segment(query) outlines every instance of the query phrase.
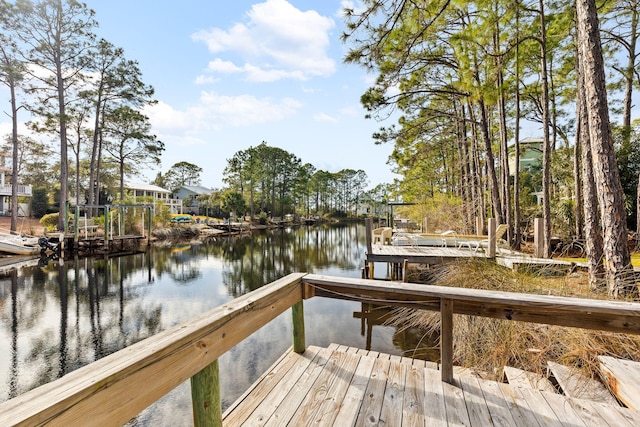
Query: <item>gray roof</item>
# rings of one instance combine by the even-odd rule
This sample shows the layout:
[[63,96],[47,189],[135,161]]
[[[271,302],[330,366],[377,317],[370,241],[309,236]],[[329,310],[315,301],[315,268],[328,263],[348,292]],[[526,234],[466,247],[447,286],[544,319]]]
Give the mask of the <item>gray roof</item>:
[[181,189],[184,189],[190,192],[200,195],[208,195],[212,194],[213,190],[202,186],[192,185],[188,185],[190,186],[182,186]]

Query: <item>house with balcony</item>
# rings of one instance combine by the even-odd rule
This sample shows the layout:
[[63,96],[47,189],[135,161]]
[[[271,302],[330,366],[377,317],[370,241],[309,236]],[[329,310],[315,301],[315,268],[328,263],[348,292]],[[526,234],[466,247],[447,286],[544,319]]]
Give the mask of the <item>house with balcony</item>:
[[174,193],[174,197],[182,201],[185,210],[189,212],[194,212],[201,215],[200,208],[200,203],[198,199],[197,201],[198,196],[208,196],[212,194],[214,190],[202,186],[192,185],[186,185],[181,187],[176,191]]
[[[542,164],[542,160],[544,139],[540,137],[528,137],[521,140],[519,144],[519,156],[518,171],[532,170],[533,169],[540,168]],[[515,150],[515,145],[509,146],[509,172],[512,177],[515,173],[516,167]],[[537,204],[541,204],[543,194],[539,188],[537,189],[532,189],[531,195],[536,197]]]
[[[521,140],[519,144],[519,165],[518,170],[520,171],[532,168],[540,167],[542,163],[542,156],[544,139],[539,137],[528,137]],[[513,175],[515,170],[515,156],[514,149],[515,145],[509,146],[509,162],[510,174]]]
[[183,213],[183,209],[182,200],[173,198],[170,197],[171,192],[161,187],[151,184],[125,182],[124,186],[126,191],[133,197],[133,204],[138,203],[138,199],[145,200],[150,197],[151,197],[154,203],[162,203],[167,206],[172,214],[179,214]]
[[[11,215],[11,206],[12,186],[9,180],[11,179],[6,176],[11,174],[12,170],[11,168],[5,166],[5,155],[0,154],[0,215]],[[19,197],[32,197],[32,185],[26,185],[18,184],[17,188]],[[30,203],[20,203],[18,207],[18,216],[30,216]]]

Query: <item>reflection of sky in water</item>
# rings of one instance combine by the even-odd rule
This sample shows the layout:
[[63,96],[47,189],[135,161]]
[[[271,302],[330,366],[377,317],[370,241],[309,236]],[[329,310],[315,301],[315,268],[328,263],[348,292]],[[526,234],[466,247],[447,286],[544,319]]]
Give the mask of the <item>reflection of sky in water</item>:
[[[337,228],[300,228],[219,240],[208,244],[184,246],[177,248],[154,248],[151,254],[107,259],[81,259],[76,265],[71,259],[60,265],[53,263],[45,269],[22,269],[17,276],[0,278],[0,400],[6,400],[13,391],[20,393],[139,340],[151,334],[176,325],[210,310],[261,284],[295,271],[358,278],[364,262],[364,226]],[[291,314],[288,310],[223,356],[220,361],[221,383],[225,408],[229,405],[291,346]],[[304,301],[306,335],[307,345],[325,346],[334,343],[366,348],[366,337],[361,334],[361,320],[353,316],[362,309],[359,303],[321,298]],[[136,425],[191,425],[190,393],[188,384],[183,384],[140,415]],[[402,351],[393,344],[394,328],[375,326],[372,331],[371,349],[399,355]]]

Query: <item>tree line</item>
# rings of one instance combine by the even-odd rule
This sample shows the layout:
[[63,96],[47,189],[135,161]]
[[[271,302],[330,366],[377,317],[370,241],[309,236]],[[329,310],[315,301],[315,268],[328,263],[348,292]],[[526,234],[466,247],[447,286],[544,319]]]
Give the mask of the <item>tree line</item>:
[[[155,103],[153,87],[144,83],[137,62],[126,58],[124,51],[96,34],[98,24],[91,9],[76,0],[17,0],[13,2],[0,0],[0,81],[9,89],[11,110],[12,133],[7,142],[12,158],[12,231],[16,226],[18,201],[17,182],[19,174],[24,182],[41,186],[46,183],[57,190],[57,200],[64,202],[73,195],[77,204],[99,204],[103,188],[117,188],[120,200],[124,199],[124,176],[137,174],[143,164],[158,164],[165,145],[152,134],[149,119],[142,112],[145,107]],[[46,143],[25,137],[18,132],[19,114],[23,110],[28,112],[30,119],[27,124],[34,134],[51,136],[58,141],[59,160],[52,165],[47,161],[56,150]],[[64,229],[64,217],[59,215],[58,229]]]
[[370,208],[373,200],[386,200],[376,189],[367,192],[368,179],[366,173],[362,170],[344,169],[334,173],[318,169],[310,163],[304,163],[295,155],[281,148],[270,146],[265,142],[237,152],[229,159],[223,173],[223,181],[227,187],[227,192],[237,193],[242,200],[240,207],[252,216],[262,213],[272,216],[282,216],[292,213],[298,213],[308,217],[312,215],[330,215],[336,217],[356,216],[358,212],[358,208],[364,204]]
[[[155,104],[153,87],[145,84],[137,62],[126,58],[124,51],[96,34],[98,24],[91,9],[76,0],[0,0],[0,80],[9,90],[11,108],[12,132],[3,145],[4,151],[12,153],[12,231],[16,228],[18,200],[17,189],[18,175],[22,183],[56,190],[55,198],[59,206],[67,200],[74,200],[76,204],[98,205],[110,202],[112,189],[117,188],[116,200],[124,200],[124,177],[134,176],[142,170],[141,165],[158,165],[165,145],[153,135],[148,117],[143,112],[145,107]],[[367,177],[363,171],[345,170],[335,173],[319,170],[309,164],[303,164],[294,154],[263,144],[235,153],[224,172],[226,204],[253,214],[264,212],[282,216],[288,213],[351,215],[356,213],[360,197],[373,202],[371,195],[376,194],[378,205],[383,195],[379,188],[365,195]],[[178,162],[164,174],[158,173],[153,183],[174,191],[185,185],[200,185],[201,167],[187,162]],[[28,128],[37,139],[18,133],[20,114],[28,115]],[[64,229],[64,216],[58,217],[58,228]],[[220,200],[202,203],[220,205]],[[46,136],[57,143],[45,142]],[[241,196],[228,195],[235,191]]]
[[[399,190],[406,202],[419,201],[439,193],[454,195],[462,201],[466,229],[473,230],[473,217],[494,217],[510,226],[509,240],[516,249],[521,243],[523,184],[519,164],[521,129],[525,119],[541,126],[542,160],[538,173],[541,193],[545,256],[551,255],[551,236],[558,224],[553,222],[552,208],[571,200],[573,238],[586,239],[591,285],[600,286],[604,283],[613,296],[629,285],[630,258],[625,207],[637,200],[638,172],[637,156],[640,126],[631,117],[633,90],[640,85],[638,40],[638,0],[613,0],[596,4],[595,0],[559,1],[502,0],[461,2],[446,0],[419,2],[403,0],[364,0],[360,9],[345,8],[346,28],[343,38],[350,48],[345,61],[365,67],[378,75],[375,83],[360,99],[372,118],[386,117],[390,111],[400,111],[398,123],[381,128],[374,136],[377,143],[394,143],[392,159],[397,173],[403,176]],[[611,126],[610,110],[622,116],[620,126]],[[510,171],[510,158],[514,160],[515,170]]]

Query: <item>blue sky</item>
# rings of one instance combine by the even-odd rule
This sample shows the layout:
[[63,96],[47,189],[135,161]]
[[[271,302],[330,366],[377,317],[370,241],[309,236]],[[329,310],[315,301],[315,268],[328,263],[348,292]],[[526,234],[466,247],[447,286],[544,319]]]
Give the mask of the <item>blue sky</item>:
[[[265,141],[270,145],[284,149],[320,169],[336,172],[342,169],[364,169],[372,185],[392,181],[394,177],[387,162],[393,147],[389,145],[375,145],[370,135],[383,124],[366,118],[358,99],[375,78],[358,67],[341,63],[347,48],[340,40],[343,24],[341,9],[347,3],[336,0],[311,1],[279,0],[221,2],[208,0],[190,0],[182,2],[150,0],[87,0],[87,6],[96,12],[99,36],[124,49],[127,58],[138,61],[146,83],[155,87],[158,104],[147,111],[153,126],[153,131],[165,144],[161,170],[165,173],[175,162],[188,161],[203,168],[202,186],[221,187],[225,163],[234,153]],[[155,178],[155,169],[132,181],[147,181]]]
[[[142,176],[129,179],[135,182],[152,181],[158,171],[165,172],[174,164],[181,161],[191,162],[203,168],[202,186],[221,187],[225,162],[235,153],[265,141],[270,145],[284,149],[320,169],[336,172],[342,169],[362,169],[368,174],[371,188],[378,183],[392,182],[395,176],[386,161],[394,148],[390,145],[375,145],[370,135],[380,127],[390,125],[391,121],[381,123],[366,118],[358,99],[376,78],[357,66],[342,64],[347,48],[339,39],[343,29],[342,8],[352,2],[345,0],[304,1],[298,0],[229,1],[187,0],[182,2],[157,0],[84,0],[96,13],[99,36],[124,49],[127,58],[138,61],[145,82],[155,87],[158,104],[146,111],[152,122],[154,134],[166,144],[160,168],[142,170]],[[541,136],[540,126],[524,123],[521,136]],[[10,134],[10,119],[3,113],[0,117],[0,136]],[[7,99],[6,88],[1,87],[0,98]]]

